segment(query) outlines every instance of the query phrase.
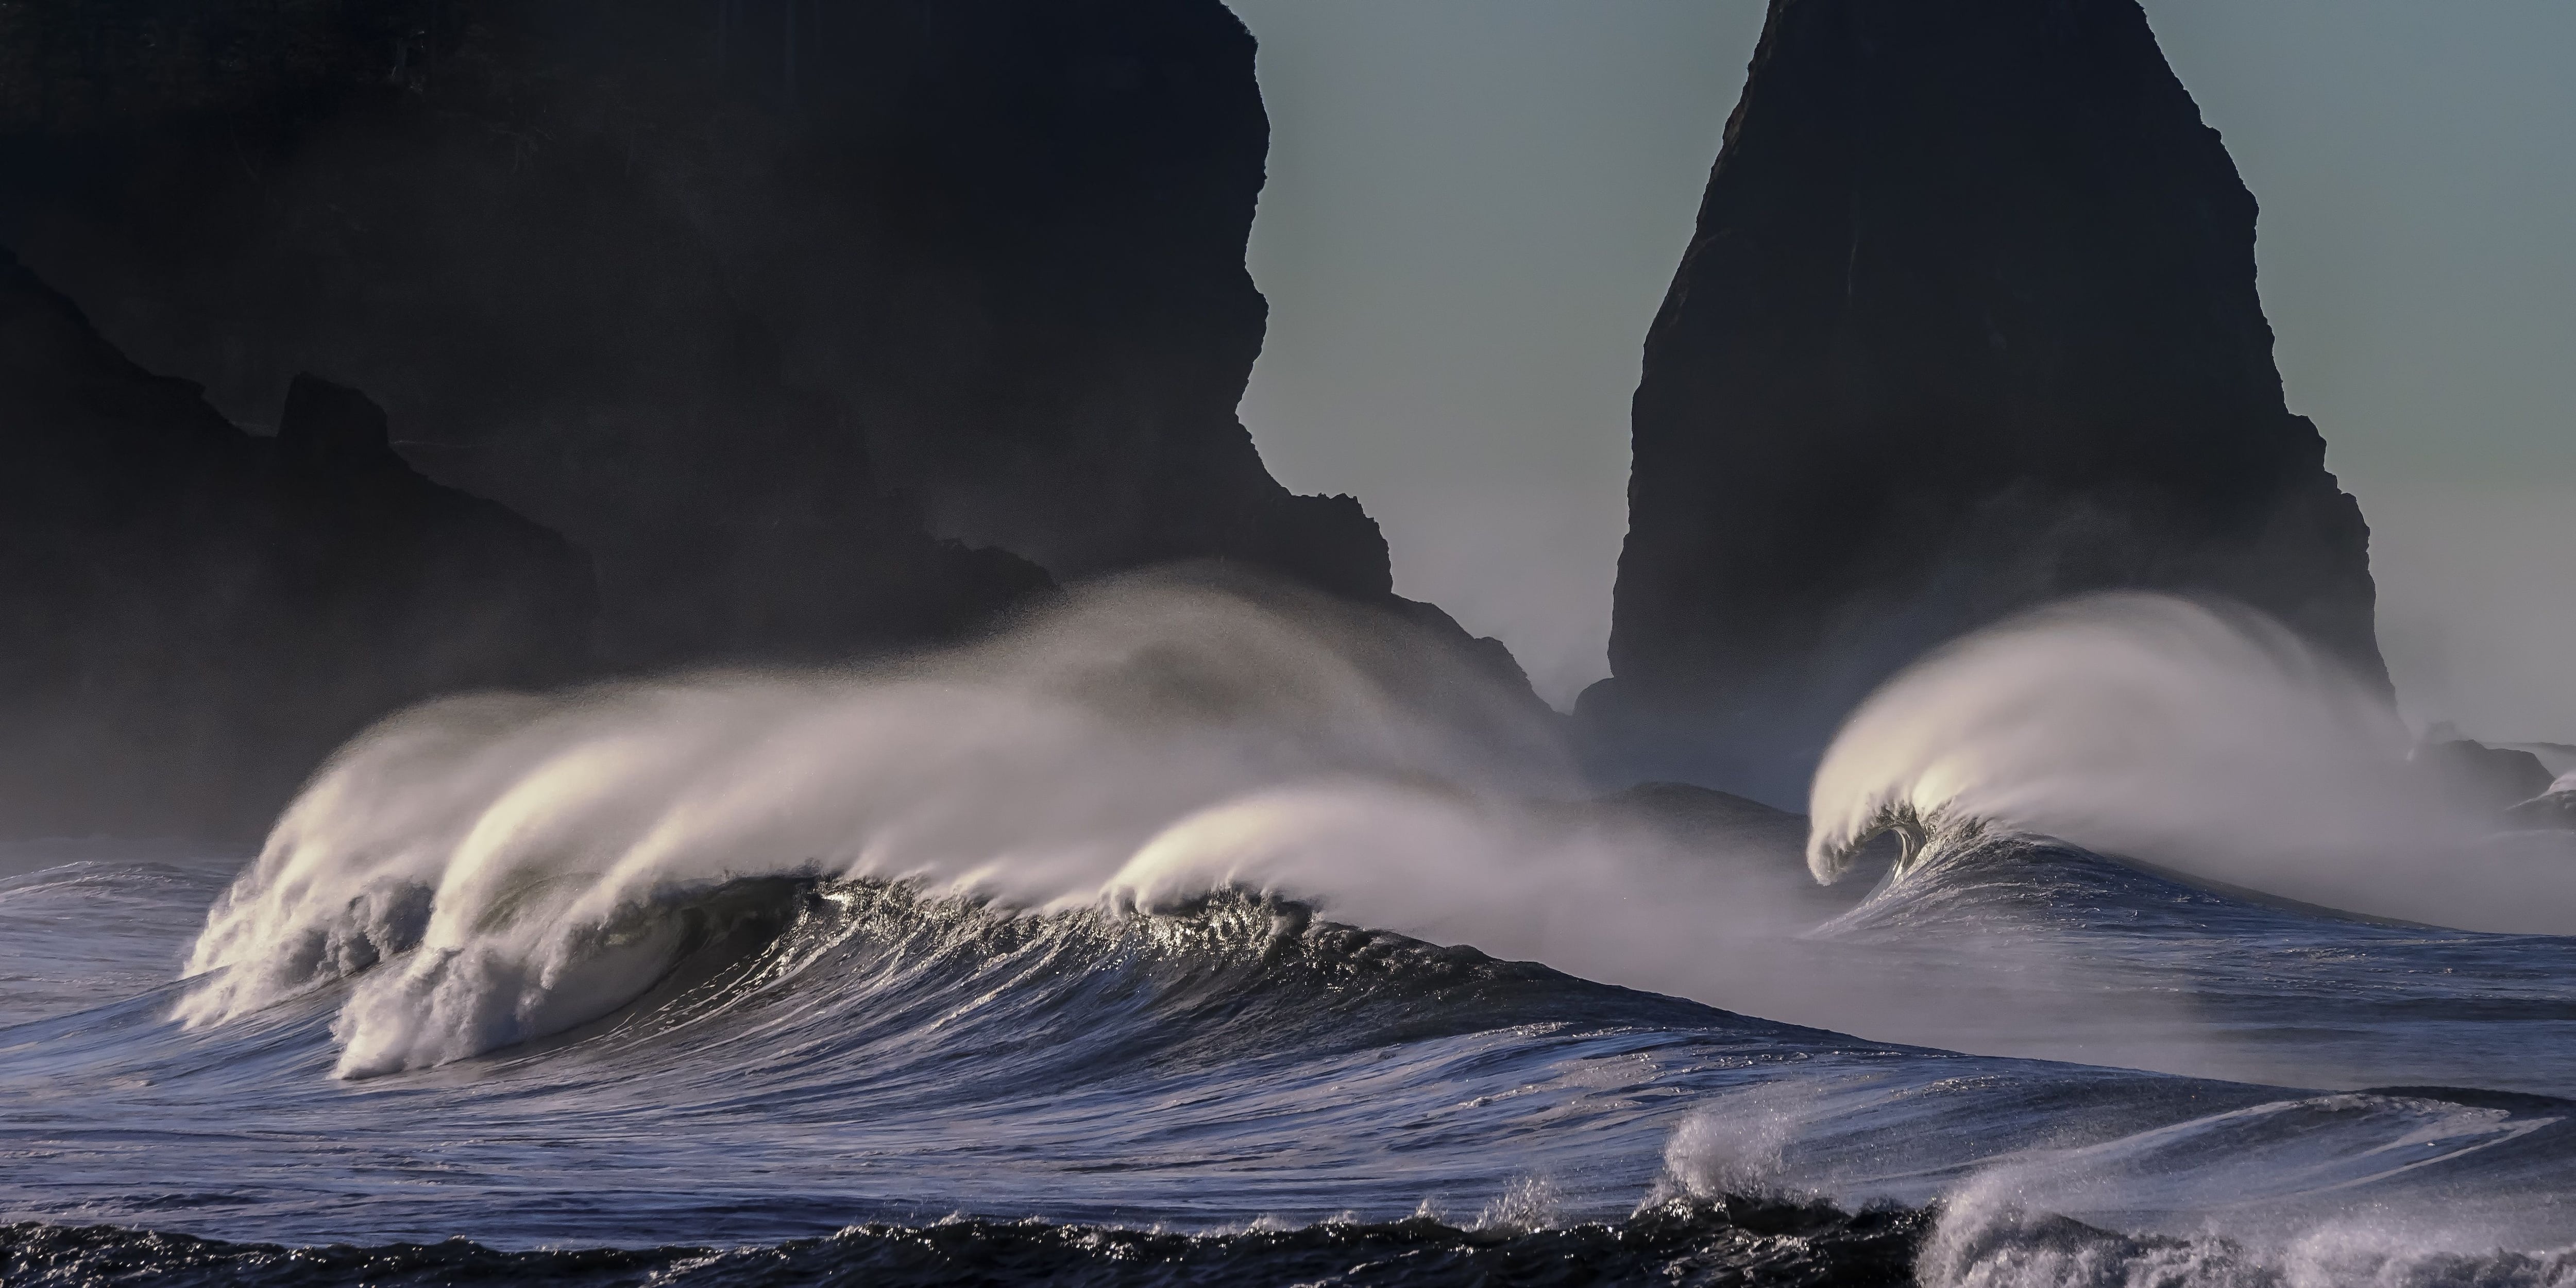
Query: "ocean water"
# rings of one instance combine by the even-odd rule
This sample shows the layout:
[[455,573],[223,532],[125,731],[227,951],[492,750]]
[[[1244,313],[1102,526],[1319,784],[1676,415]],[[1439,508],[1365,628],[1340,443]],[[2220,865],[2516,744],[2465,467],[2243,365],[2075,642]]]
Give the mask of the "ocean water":
[[[1423,676],[1400,640],[1232,592],[1152,584],[1113,588],[993,646],[861,673],[692,677],[548,698],[477,699],[414,713],[344,751],[255,853],[99,841],[0,852],[0,1283],[1512,1283],[2082,1285],[2576,1285],[2576,939],[2343,911],[2179,868],[2191,829],[2165,829],[2152,865],[1946,800],[1916,757],[1860,793],[1909,843],[1899,864],[1858,825],[1817,831],[1849,880],[1815,885],[1803,819],[1679,788],[1591,800],[1512,704],[1456,676]],[[2530,837],[2428,854],[2474,885],[2572,854]],[[2201,858],[2267,881],[2289,858],[2232,854],[2222,826]],[[2145,794],[2159,768],[2132,755],[2124,779]]]

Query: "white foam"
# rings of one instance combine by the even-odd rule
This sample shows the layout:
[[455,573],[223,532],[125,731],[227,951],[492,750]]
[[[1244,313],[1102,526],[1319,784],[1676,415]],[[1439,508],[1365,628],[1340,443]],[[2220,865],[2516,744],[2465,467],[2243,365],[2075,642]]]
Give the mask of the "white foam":
[[[2576,1285],[2576,1250],[2565,1247],[2569,1221],[2554,1201],[2565,1169],[2544,1163],[2537,1175],[2529,1139],[2560,1120],[2393,1093],[2295,1095],[2070,1144],[2052,1140],[2082,1127],[2038,1122],[2022,1141],[1985,1138],[1925,1111],[1941,1099],[1974,1120],[1966,1084],[1892,1084],[1883,1078],[1788,1079],[1712,1097],[1672,1132],[1656,1197],[1770,1196],[1831,1201],[1851,1210],[1876,1201],[1936,1207],[1934,1225],[1917,1256],[1917,1279],[1931,1288],[2332,1288],[2360,1285],[2531,1288]],[[2519,1157],[2496,1161],[2493,1181],[2463,1180],[2461,1168],[2521,1147]]]
[[[1295,843],[1377,838],[1360,864],[1384,888],[1405,885],[1407,837],[1442,847],[1470,844],[1469,805],[1481,794],[1572,793],[1574,781],[1550,733],[1504,696],[1390,626],[1303,605],[1293,618],[1236,594],[1182,584],[1112,585],[996,644],[864,672],[701,675],[545,697],[476,697],[437,703],[389,721],[343,750],[281,818],[258,859],[212,912],[189,965],[204,978],[181,1008],[190,1023],[214,1023],[403,953],[361,979],[339,1018],[344,1076],[433,1064],[560,1029],[619,1005],[664,971],[677,938],[649,912],[735,878],[786,873],[903,879],[1030,909],[1103,896],[1174,898],[1178,883],[1286,880]],[[1257,855],[1240,825],[1256,818],[1269,833]]]

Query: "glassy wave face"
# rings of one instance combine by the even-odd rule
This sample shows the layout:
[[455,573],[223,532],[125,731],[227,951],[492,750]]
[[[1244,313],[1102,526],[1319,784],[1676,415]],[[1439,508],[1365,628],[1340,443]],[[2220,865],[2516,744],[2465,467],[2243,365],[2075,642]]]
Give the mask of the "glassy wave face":
[[[2322,907],[2285,879],[2309,851],[2229,840],[2227,809],[2163,826],[2149,867],[2082,847],[2109,843],[1987,788],[2045,733],[1981,710],[1936,667],[1892,685],[1902,743],[1916,712],[2011,736],[1951,745],[1981,768],[1946,798],[1913,750],[1820,782],[1818,849],[1796,817],[1684,789],[1587,799],[1542,721],[1385,625],[1206,585],[1134,583],[1103,590],[993,646],[859,673],[698,676],[548,698],[479,698],[411,712],[345,749],[253,856],[95,843],[0,848],[0,1248],[6,1283],[954,1283],[2576,1284],[2576,940]],[[2190,606],[2125,604],[2009,649],[2125,647]],[[2147,759],[2060,757],[2068,789],[2161,771]],[[1882,876],[1825,888],[1808,877],[1813,853]],[[1866,837],[1910,828],[1901,866]],[[2408,843],[2451,845],[2439,819]]]

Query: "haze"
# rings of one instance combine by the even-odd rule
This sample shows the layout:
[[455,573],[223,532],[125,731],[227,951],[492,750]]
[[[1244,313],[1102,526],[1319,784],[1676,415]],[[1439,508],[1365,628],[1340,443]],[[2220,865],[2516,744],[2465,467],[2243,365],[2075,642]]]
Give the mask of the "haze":
[[[1272,306],[1271,331],[1242,410],[1274,472],[1295,490],[1356,493],[1386,529],[1401,593],[1433,600],[1512,646],[1546,697],[1561,704],[1604,673],[1610,597],[1625,516],[1628,418],[1643,337],[1679,256],[1763,16],[1757,0],[1230,0],[1262,42],[1260,73],[1275,136],[1250,263]],[[2563,143],[2576,126],[2576,89],[2560,60],[2576,43],[2576,8],[2543,0],[2497,0],[2471,8],[2406,0],[2150,0],[2157,35],[2263,206],[2257,258],[2291,406],[2319,422],[2336,471],[2371,519],[2381,637],[2411,720],[2449,719],[2488,739],[2576,737],[2576,687],[2558,684],[2560,642],[2576,613],[2575,403],[2576,177]]]

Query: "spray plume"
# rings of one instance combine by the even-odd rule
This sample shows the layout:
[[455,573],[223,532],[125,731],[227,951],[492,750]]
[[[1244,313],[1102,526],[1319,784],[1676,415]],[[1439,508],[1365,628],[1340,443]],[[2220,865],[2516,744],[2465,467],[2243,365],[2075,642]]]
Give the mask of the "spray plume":
[[2483,930],[2576,931],[2576,870],[2561,847],[2535,835],[2497,836],[2502,824],[2466,812],[2408,760],[2408,731],[2385,700],[2271,620],[2242,607],[2138,593],[2071,600],[2001,624],[1934,652],[1880,688],[1844,723],[1813,780],[1808,866],[1820,882],[1836,880],[1865,841],[1890,830],[1905,838],[1910,868],[1969,845],[1980,831],[1999,827],[2038,833],[2199,878],[2362,913]]

